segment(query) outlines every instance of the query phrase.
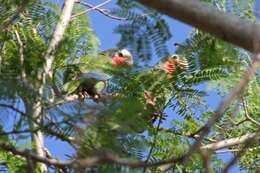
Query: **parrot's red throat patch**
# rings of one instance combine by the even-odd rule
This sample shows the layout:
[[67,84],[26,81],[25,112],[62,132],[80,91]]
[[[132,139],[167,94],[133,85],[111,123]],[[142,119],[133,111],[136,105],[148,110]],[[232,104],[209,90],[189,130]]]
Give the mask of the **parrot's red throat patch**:
[[126,64],[127,60],[126,58],[119,56],[114,56],[112,59],[112,64],[115,65],[122,65]]
[[168,61],[167,60],[164,64],[163,70],[167,73],[169,74],[173,74],[176,70],[176,68],[175,63]]

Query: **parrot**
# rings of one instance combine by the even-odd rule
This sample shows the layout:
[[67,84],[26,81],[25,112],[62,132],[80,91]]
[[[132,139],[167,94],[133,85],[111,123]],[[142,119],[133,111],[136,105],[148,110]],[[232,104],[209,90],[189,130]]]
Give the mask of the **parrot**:
[[[64,90],[69,94],[77,94],[79,98],[83,100],[86,98],[90,98],[94,100],[98,100],[101,96],[102,92],[104,92],[106,88],[107,82],[111,77],[109,74],[106,74],[106,70],[110,65],[111,68],[122,67],[131,67],[133,64],[133,57],[131,53],[126,49],[110,49],[105,51],[104,51],[99,54],[98,59],[91,59],[87,58],[86,61],[87,70],[81,70],[79,66],[74,65],[74,70],[67,71],[71,74],[69,75],[74,75],[74,77],[64,85]],[[101,65],[95,65],[95,61],[98,64],[99,60]],[[75,71],[72,74],[71,71]]]
[[185,71],[189,69],[189,64],[186,58],[180,55],[174,54],[161,59],[162,60],[153,68],[146,74],[153,76],[156,80],[147,82],[147,84],[145,84],[145,80],[146,79],[142,80],[145,85],[144,88],[143,96],[147,104],[147,108],[149,109],[153,109],[154,113],[147,118],[151,119],[152,123],[154,123],[158,116],[160,116],[161,112],[171,99],[172,95],[173,88],[175,87],[176,81],[177,69],[181,71]]
[[173,75],[176,71],[176,67],[178,66],[182,69],[187,70],[189,67],[189,65],[186,58],[182,56],[174,54],[169,57],[165,58],[162,63],[163,63],[163,65],[162,69],[167,73]]

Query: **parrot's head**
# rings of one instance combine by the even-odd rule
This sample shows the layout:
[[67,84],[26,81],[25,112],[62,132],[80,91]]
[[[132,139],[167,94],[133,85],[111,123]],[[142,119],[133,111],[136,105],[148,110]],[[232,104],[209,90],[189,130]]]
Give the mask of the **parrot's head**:
[[112,60],[112,64],[116,66],[125,65],[133,65],[133,57],[131,53],[126,49],[122,49],[118,51],[113,55]]
[[182,69],[186,69],[185,70],[189,68],[188,62],[187,62],[186,58],[175,54],[171,55],[171,56],[166,58],[163,63],[163,69],[166,73],[170,74],[174,74],[176,70],[177,65],[178,66]]

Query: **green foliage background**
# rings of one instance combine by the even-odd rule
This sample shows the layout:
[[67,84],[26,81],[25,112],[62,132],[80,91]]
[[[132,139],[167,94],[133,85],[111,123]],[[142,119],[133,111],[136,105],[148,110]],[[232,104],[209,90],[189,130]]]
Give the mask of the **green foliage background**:
[[[72,136],[81,140],[75,144],[78,148],[76,157],[82,158],[96,154],[103,150],[108,150],[122,157],[132,160],[146,160],[151,147],[154,146],[148,161],[152,162],[180,156],[186,152],[194,139],[189,137],[189,134],[196,132],[212,114],[213,110],[209,106],[206,96],[212,92],[217,92],[219,96],[224,96],[239,80],[251,61],[249,53],[234,46],[213,37],[206,33],[194,29],[185,42],[178,47],[176,53],[185,56],[189,63],[189,70],[178,69],[174,76],[165,75],[161,69],[161,60],[173,53],[167,48],[167,41],[174,35],[170,30],[165,17],[151,9],[146,8],[135,1],[127,0],[117,0],[117,6],[112,10],[112,14],[128,19],[115,28],[115,32],[120,34],[121,38],[118,44],[118,48],[129,48],[135,57],[135,65],[131,68],[115,68],[111,65],[108,56],[97,52],[100,42],[90,25],[90,20],[87,16],[83,15],[72,21],[66,30],[65,36],[57,49],[53,68],[54,78],[47,82],[41,102],[45,104],[40,128],[47,136],[66,141]],[[6,107],[0,107],[1,123],[1,132],[5,132],[5,122],[9,116],[16,116],[11,124],[14,130],[31,129],[30,122],[35,121],[28,110],[37,97],[37,89],[41,84],[39,75],[42,71],[44,61],[43,56],[46,50],[61,10],[59,5],[50,1],[22,1],[9,0],[0,2],[0,25],[8,26],[0,32],[0,95],[1,103],[23,107],[24,114],[17,115],[13,112],[6,111]],[[247,91],[238,101],[233,104],[219,123],[213,129],[208,138],[214,140],[239,136],[256,131],[257,126],[250,121],[240,122],[245,119],[245,110],[254,119],[259,120],[260,110],[260,81],[258,73],[248,86]],[[67,82],[75,84],[73,80],[78,70],[82,72],[98,71],[111,77],[108,83],[108,92],[116,95],[115,99],[110,99],[105,103],[97,104],[90,100],[82,101],[78,100],[60,105],[54,105],[49,101],[56,97],[53,91],[55,87],[64,95],[70,93],[65,88]],[[208,4],[225,12],[255,21],[253,10],[254,1],[206,0]],[[149,116],[155,111],[160,110],[167,122],[171,115],[164,114],[166,108],[181,116],[181,119],[173,119],[168,131],[158,131],[155,124],[151,124]],[[241,169],[252,171],[259,168],[259,141],[238,161]],[[10,172],[18,172],[25,169],[25,161],[1,150],[0,158]],[[201,157],[197,153],[192,156],[191,161],[184,165],[175,165],[171,172],[204,172]],[[118,165],[103,165],[85,169],[86,172],[142,172],[141,169],[131,169]],[[21,142],[24,139],[31,148],[34,144],[30,142],[30,135],[18,134],[2,138],[18,147],[22,147]],[[155,108],[149,109],[143,96],[145,90],[152,92],[158,103]],[[224,164],[217,155],[213,155],[212,169],[219,173]],[[20,46],[17,39],[16,31],[23,42],[24,64],[20,63]],[[153,61],[153,56],[160,62],[151,68],[149,64]],[[84,9],[77,4],[73,12],[75,13]],[[24,69],[26,74],[26,82],[22,81],[21,74]],[[147,172],[161,172],[158,168],[147,169]],[[16,9],[24,8],[24,12],[18,13]],[[202,85],[206,85],[208,89],[204,91]],[[239,145],[231,149],[239,149]],[[17,164],[12,164],[15,159]],[[207,144],[207,140],[202,143]]]

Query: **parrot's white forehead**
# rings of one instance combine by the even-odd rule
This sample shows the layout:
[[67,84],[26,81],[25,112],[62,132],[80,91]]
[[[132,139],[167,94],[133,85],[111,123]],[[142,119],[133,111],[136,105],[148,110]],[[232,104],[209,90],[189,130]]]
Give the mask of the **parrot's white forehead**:
[[130,53],[131,52],[126,49],[123,49],[118,52],[122,53],[123,56],[132,57],[132,54]]
[[171,57],[172,58],[178,58],[180,56],[176,54],[172,54]]

